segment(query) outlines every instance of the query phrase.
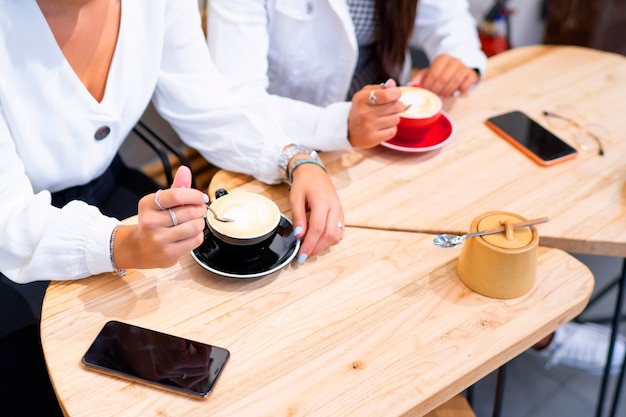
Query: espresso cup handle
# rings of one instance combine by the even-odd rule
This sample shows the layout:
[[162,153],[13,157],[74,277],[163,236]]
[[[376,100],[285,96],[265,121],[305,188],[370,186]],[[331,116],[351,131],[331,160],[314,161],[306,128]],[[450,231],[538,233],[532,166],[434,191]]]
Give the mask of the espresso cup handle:
[[215,198],[217,199],[223,196],[228,194],[228,192],[227,190],[223,188],[220,188],[215,191]]

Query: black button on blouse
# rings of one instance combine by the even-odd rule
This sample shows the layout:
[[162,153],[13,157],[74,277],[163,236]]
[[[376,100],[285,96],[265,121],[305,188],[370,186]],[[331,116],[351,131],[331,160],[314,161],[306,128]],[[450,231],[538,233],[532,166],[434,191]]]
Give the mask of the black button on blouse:
[[101,127],[97,129],[94,135],[95,139],[98,140],[102,140],[106,138],[109,134],[111,130],[110,127],[106,126],[101,126]]

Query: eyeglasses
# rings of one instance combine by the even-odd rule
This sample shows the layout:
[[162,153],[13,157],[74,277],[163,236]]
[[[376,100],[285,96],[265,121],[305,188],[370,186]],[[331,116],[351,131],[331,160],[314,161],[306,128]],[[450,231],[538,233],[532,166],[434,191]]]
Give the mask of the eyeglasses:
[[573,107],[567,106],[560,106],[551,111],[543,111],[549,126],[555,129],[576,129],[575,136],[576,141],[581,150],[586,151],[597,149],[599,155],[604,155],[603,142],[608,139],[609,134],[607,130],[599,124],[595,123],[587,123],[582,121],[583,119],[576,111]]

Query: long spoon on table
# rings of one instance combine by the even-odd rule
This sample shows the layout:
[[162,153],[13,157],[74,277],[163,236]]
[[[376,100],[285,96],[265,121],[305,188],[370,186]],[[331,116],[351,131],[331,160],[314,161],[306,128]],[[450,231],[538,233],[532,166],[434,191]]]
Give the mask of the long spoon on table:
[[[436,246],[443,248],[452,248],[460,246],[466,238],[499,233],[505,231],[505,225],[500,227],[461,235],[449,234],[441,234],[434,237],[433,242]],[[548,222],[550,218],[544,217],[512,224],[513,228],[527,227]]]

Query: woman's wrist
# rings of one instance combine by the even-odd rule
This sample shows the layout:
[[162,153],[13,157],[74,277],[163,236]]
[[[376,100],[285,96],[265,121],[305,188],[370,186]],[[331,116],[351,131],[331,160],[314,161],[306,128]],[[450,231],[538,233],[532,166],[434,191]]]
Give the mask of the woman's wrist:
[[327,170],[321,161],[316,151],[301,145],[293,144],[285,146],[279,160],[279,167],[284,170],[283,181],[289,184],[291,184],[293,180],[293,171],[300,166],[304,164],[313,164],[317,165],[325,171]]
[[319,158],[316,152],[314,156],[307,154],[299,154],[295,156],[290,162],[288,169],[288,173],[286,181],[290,186],[293,182],[294,171],[299,167],[305,164],[310,164],[317,165],[327,173],[327,170],[325,166]]
[[115,261],[115,254],[114,256],[115,248],[115,240],[117,233],[121,226],[118,225],[112,230],[109,243],[109,256],[112,268],[113,268],[113,273],[118,276],[121,277],[125,276],[127,270],[118,267]]

